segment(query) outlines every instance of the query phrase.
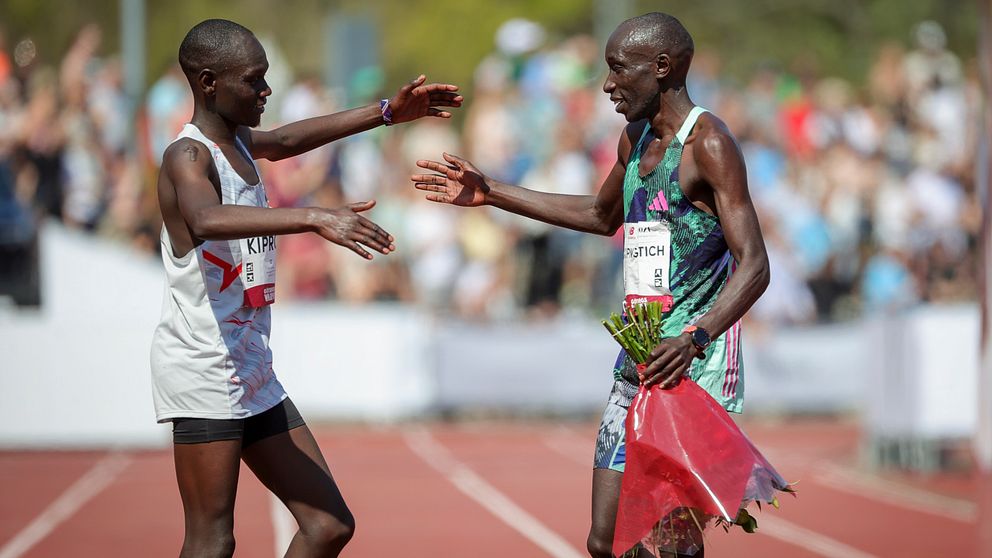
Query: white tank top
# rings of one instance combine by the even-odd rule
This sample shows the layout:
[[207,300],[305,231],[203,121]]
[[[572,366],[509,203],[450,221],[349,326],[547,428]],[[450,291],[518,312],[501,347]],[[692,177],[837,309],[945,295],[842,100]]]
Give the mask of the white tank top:
[[[276,405],[287,396],[274,374],[269,340],[271,321],[269,305],[274,301],[275,261],[275,237],[269,236],[227,241],[206,241],[181,257],[175,257],[168,232],[163,225],[161,236],[161,251],[167,279],[160,322],[154,333],[151,350],[152,386],[157,421],[163,422],[176,418],[237,419],[258,414]],[[204,145],[211,153],[219,179],[223,204],[268,207],[266,193],[257,168],[258,184],[250,185],[239,176],[219,147],[192,124],[186,124],[176,139],[190,138]],[[236,147],[250,159],[247,148],[236,138]]]

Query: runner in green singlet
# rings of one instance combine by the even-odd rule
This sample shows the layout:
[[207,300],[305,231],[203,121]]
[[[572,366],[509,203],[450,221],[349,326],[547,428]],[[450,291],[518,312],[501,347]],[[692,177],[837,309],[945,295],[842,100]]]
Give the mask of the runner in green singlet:
[[543,193],[494,181],[464,159],[444,153],[444,161],[418,161],[417,165],[434,173],[412,175],[411,180],[432,201],[466,207],[488,205],[558,226],[609,236],[623,226],[625,293],[628,299],[653,298],[663,300],[668,308],[661,344],[652,350],[647,368],[640,374],[622,351],[614,368],[615,384],[600,427],[593,473],[592,523],[587,546],[593,557],[610,557],[624,461],[624,418],[639,383],[671,387],[687,374],[730,412],[742,411],[740,319],[766,288],[769,278],[767,257],[756,213],[748,192],[743,156],[735,139],[722,120],[693,104],[686,89],[686,77],[693,54],[693,39],[677,19],[667,14],[651,13],[623,22],[612,34],[605,49],[609,73],[603,88],[629,123],[619,141],[617,162],[596,196],[574,196]]

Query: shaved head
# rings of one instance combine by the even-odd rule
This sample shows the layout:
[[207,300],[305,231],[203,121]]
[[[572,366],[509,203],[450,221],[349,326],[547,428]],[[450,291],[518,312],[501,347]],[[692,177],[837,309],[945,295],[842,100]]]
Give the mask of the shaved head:
[[221,19],[209,19],[198,24],[189,31],[180,45],[179,54],[179,62],[185,74],[192,80],[203,70],[208,68],[217,72],[222,72],[233,67],[244,58],[247,48],[256,43],[257,39],[249,29],[232,21]]
[[618,45],[622,48],[650,49],[656,54],[664,53],[669,55],[675,75],[684,79],[687,74],[694,51],[694,44],[691,36],[679,20],[670,15],[658,12],[654,12],[628,19],[619,25],[612,37],[619,40]]

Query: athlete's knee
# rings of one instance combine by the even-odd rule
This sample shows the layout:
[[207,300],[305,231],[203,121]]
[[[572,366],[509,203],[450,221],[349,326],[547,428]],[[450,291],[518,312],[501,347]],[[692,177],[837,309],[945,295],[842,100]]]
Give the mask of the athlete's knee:
[[229,506],[216,506],[204,505],[185,509],[185,535],[181,557],[209,557],[228,558],[233,555],[235,547],[233,513]]
[[200,525],[201,526],[188,526],[180,557],[185,558],[189,557],[206,558],[229,558],[233,556],[235,549],[235,539],[232,529],[228,527]]
[[612,540],[609,538],[595,532],[591,532],[588,537],[587,542],[587,548],[588,552],[592,558],[612,558]]
[[308,546],[317,551],[319,556],[336,556],[353,537],[355,530],[355,519],[348,509],[334,515],[324,512],[311,514],[300,521],[300,534],[306,541]]

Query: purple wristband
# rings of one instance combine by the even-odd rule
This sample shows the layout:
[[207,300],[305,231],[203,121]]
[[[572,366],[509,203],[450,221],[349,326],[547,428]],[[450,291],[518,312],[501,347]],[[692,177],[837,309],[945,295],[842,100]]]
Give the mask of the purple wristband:
[[393,125],[392,112],[389,106],[389,99],[381,99],[380,102],[380,108],[382,115],[383,120],[385,125],[388,126]]

